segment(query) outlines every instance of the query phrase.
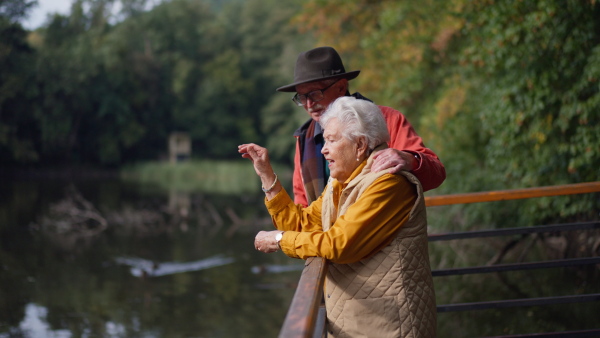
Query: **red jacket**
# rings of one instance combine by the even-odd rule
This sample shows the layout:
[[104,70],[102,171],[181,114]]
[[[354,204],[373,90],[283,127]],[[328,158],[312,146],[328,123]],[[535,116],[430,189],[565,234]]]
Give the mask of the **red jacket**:
[[[430,190],[439,187],[446,177],[445,168],[435,153],[431,150],[425,147],[421,138],[415,131],[403,114],[396,110],[389,107],[379,106],[386,121],[390,135],[389,147],[399,150],[413,153],[420,155],[420,162],[418,167],[411,172],[421,181],[424,191]],[[295,204],[308,205],[302,177],[300,158],[301,151],[298,136],[296,136],[297,140],[296,145],[296,151],[294,161],[293,188]],[[313,200],[319,197],[315,196]]]

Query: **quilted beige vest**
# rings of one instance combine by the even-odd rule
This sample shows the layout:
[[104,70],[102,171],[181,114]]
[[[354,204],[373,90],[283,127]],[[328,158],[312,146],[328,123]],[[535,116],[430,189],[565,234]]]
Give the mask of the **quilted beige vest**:
[[[330,264],[325,287],[325,300],[328,320],[327,329],[329,337],[436,337],[436,303],[428,253],[426,212],[421,184],[415,176],[407,172],[401,172],[407,179],[417,187],[418,197],[410,213],[409,219],[400,229],[396,237],[389,245],[373,256],[351,264]],[[371,156],[362,172],[348,184],[340,196],[339,211],[333,204],[331,183],[326,188],[327,192],[324,197],[322,218],[324,230],[328,230],[338,217],[344,214],[349,206],[355,202],[369,185],[387,172],[371,173],[370,170],[373,160]]]

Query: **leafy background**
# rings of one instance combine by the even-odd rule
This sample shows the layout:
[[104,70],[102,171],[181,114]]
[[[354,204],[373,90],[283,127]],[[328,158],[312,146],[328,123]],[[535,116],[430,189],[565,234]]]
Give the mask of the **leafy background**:
[[[255,142],[269,146],[273,159],[289,167],[294,145],[293,132],[308,116],[292,104],[288,95],[274,92],[276,87],[290,82],[297,53],[319,45],[333,45],[342,55],[348,69],[362,69],[361,76],[351,83],[352,88],[383,105],[394,107],[405,113],[425,141],[442,159],[449,175],[444,185],[429,194],[458,193],[596,181],[600,175],[600,94],[600,5],[594,0],[473,0],[424,1],[316,0],[279,2],[274,0],[224,1],[164,0],[148,11],[144,0],[121,0],[122,10],[116,19],[109,9],[118,2],[111,0],[75,0],[69,15],[55,15],[36,31],[25,30],[19,23],[36,1],[0,0],[0,161],[3,169],[84,167],[117,169],[121,166],[166,158],[166,138],[174,130],[191,134],[195,159],[228,160],[237,158],[236,146],[243,142]],[[600,203],[596,195],[522,201],[495,206],[465,206],[447,211],[443,217],[457,220],[465,228],[482,221],[496,227],[597,218]]]

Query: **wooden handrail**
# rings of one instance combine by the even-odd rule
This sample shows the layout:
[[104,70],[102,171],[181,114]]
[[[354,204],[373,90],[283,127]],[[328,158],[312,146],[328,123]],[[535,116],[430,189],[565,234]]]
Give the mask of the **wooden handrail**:
[[296,291],[280,332],[279,337],[283,338],[296,337],[313,337],[317,320],[317,317],[323,294],[323,286],[327,271],[328,260],[320,257],[311,257],[306,260],[305,267],[300,278]]
[[563,195],[579,194],[596,192],[600,192],[600,182],[589,182],[585,183],[530,188],[471,193],[457,194],[434,196],[425,197],[425,203],[427,207],[436,206],[485,202],[543,197]]

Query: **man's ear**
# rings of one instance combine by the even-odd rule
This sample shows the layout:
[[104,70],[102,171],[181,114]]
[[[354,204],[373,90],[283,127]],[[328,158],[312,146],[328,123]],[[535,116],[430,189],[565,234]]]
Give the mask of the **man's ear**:
[[338,94],[343,97],[346,93],[348,89],[348,80],[344,78],[341,78],[336,85],[336,90],[338,90]]

